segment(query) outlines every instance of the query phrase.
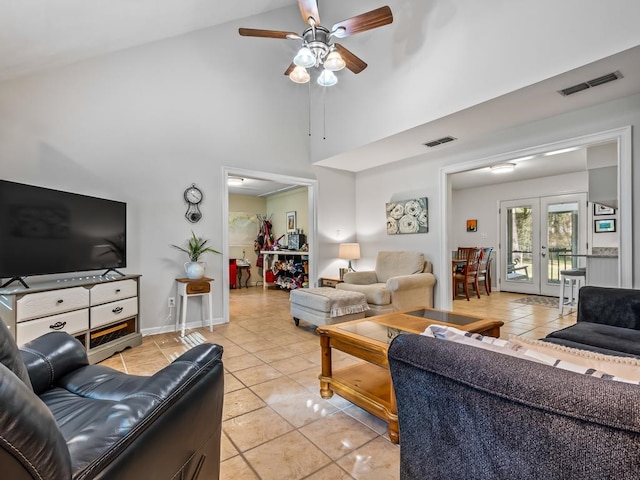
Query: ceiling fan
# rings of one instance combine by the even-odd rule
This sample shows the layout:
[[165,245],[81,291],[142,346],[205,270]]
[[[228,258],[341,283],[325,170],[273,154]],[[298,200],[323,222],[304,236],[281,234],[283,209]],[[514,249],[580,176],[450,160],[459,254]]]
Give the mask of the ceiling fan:
[[312,68],[323,69],[316,81],[322,86],[331,86],[337,84],[337,78],[333,72],[346,68],[357,74],[364,70],[367,66],[365,62],[340,44],[332,42],[333,38],[342,38],[389,24],[393,22],[393,16],[390,8],[386,6],[355,16],[337,23],[330,29],[321,25],[318,9],[317,0],[298,0],[300,11],[304,22],[310,26],[300,35],[294,32],[243,28],[239,28],[239,35],[244,36],[295,40],[301,41],[302,46],[287,69],[284,74],[297,83],[307,83],[311,79],[307,69]]

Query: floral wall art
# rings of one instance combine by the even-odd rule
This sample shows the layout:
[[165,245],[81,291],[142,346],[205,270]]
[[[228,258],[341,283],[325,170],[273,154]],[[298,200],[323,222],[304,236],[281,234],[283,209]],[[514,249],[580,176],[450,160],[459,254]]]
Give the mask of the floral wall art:
[[399,234],[428,233],[428,201],[426,196],[420,198],[386,203],[386,212],[387,234],[392,235]]

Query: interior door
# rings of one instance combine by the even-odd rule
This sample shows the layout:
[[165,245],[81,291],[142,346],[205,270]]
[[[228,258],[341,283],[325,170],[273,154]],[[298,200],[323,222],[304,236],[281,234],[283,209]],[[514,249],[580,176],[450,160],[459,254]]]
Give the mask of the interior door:
[[576,256],[586,254],[586,193],[547,197],[532,198],[501,202],[500,207],[501,243],[501,268],[500,285],[502,291],[552,296],[559,296],[559,272],[564,269],[580,267],[584,265],[584,257]]

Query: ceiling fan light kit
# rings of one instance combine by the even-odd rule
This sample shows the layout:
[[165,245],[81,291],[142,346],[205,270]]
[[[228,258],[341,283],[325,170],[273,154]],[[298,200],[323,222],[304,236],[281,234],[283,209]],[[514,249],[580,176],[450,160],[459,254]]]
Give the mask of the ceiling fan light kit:
[[355,16],[337,23],[330,30],[320,24],[317,0],[297,0],[304,23],[310,26],[300,35],[293,32],[243,28],[239,28],[239,35],[246,36],[294,40],[302,42],[302,46],[295,56],[291,65],[286,69],[285,73],[294,83],[307,83],[310,79],[310,74],[306,69],[316,68],[322,70],[317,80],[318,84],[326,87],[335,85],[338,80],[333,72],[346,68],[357,74],[366,68],[367,64],[340,44],[331,42],[333,38],[341,38],[389,24],[393,22],[393,16],[390,8],[386,6]]
[[298,52],[294,58],[293,61],[296,65],[300,67],[309,68],[315,66],[316,62],[316,58],[312,52],[307,46],[303,46]]
[[303,84],[309,82],[310,76],[306,69],[302,66],[296,66],[292,71],[289,77],[292,81],[296,83]]
[[338,79],[332,71],[325,68],[320,75],[317,80],[317,82],[320,86],[327,87],[335,85],[338,81]]
[[346,64],[344,60],[337,51],[334,50],[329,53],[324,62],[325,69],[332,71],[339,71],[345,68]]

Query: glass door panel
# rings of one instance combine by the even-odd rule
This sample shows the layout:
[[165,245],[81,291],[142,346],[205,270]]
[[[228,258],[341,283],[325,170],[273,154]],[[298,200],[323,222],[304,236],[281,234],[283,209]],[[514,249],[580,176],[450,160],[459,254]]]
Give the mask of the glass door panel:
[[539,282],[538,278],[539,264],[536,260],[539,242],[539,199],[524,199],[522,200],[501,202],[501,226],[502,234],[501,289],[506,291],[539,294]]
[[541,209],[546,215],[546,228],[541,233],[541,270],[543,274],[541,281],[541,294],[551,296],[559,296],[560,271],[565,269],[578,268],[584,264],[584,257],[578,256],[586,253],[586,224],[584,208],[586,204],[586,194],[575,194],[555,197],[547,197],[541,198]]
[[559,279],[561,270],[584,266],[586,249],[586,194],[571,194],[561,196],[534,198],[500,202],[501,246],[501,290],[513,292],[553,296],[559,296]]

